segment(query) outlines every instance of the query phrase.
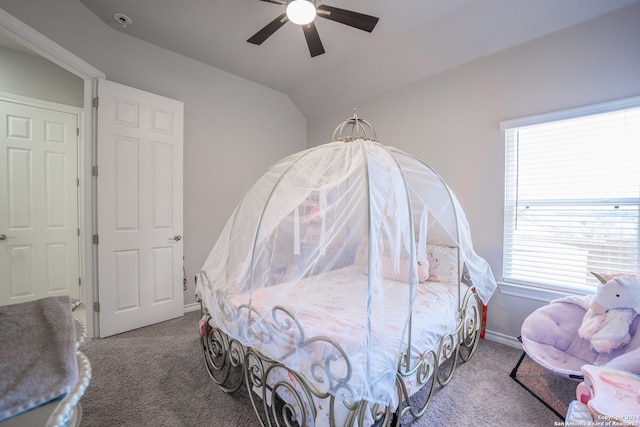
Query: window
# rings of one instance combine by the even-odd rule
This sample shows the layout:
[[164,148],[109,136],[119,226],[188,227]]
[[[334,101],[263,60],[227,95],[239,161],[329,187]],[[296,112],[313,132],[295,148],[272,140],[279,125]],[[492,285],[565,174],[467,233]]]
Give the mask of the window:
[[505,131],[506,146],[504,224],[504,260],[503,279],[507,282],[576,291],[590,291],[599,282],[588,272],[607,273],[639,273],[640,258],[640,97],[557,113],[501,122],[501,129]]

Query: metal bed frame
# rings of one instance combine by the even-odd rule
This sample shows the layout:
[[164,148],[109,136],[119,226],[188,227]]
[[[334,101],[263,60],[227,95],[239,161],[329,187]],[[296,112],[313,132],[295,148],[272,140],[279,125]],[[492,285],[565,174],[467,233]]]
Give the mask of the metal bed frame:
[[[437,347],[423,350],[419,359],[412,364],[410,355],[404,352],[399,356],[395,388],[400,406],[396,408],[349,398],[350,391],[348,383],[352,370],[347,354],[335,340],[325,336],[306,337],[295,315],[283,307],[274,307],[270,321],[261,320],[256,326],[256,332],[268,339],[286,339],[300,347],[319,341],[329,344],[334,351],[320,363],[314,365],[314,385],[299,373],[290,369],[281,361],[274,360],[249,347],[209,324],[210,314],[200,299],[201,315],[206,324],[205,333],[201,340],[206,368],[212,380],[226,393],[233,393],[245,386],[255,413],[263,427],[302,425],[310,425],[310,418],[316,426],[319,407],[329,410],[329,425],[364,426],[365,411],[369,411],[376,427],[399,426],[402,418],[407,414],[417,419],[425,414],[436,389],[436,384],[444,386],[450,382],[457,366],[458,358],[464,362],[469,361],[478,346],[481,323],[481,301],[473,289],[469,288],[458,308],[459,320],[455,329],[442,336]],[[408,379],[414,379],[420,386],[420,390],[429,390],[423,402],[417,402],[410,396],[404,381]],[[270,386],[268,379],[273,377],[279,371],[299,385],[298,390],[288,382],[278,381]],[[225,313],[234,316],[246,316],[251,314],[252,307],[238,307],[237,313]],[[278,394],[286,390],[294,398],[285,403]],[[326,385],[325,389],[317,388],[318,383]],[[337,362],[341,364],[340,369],[335,369]]]

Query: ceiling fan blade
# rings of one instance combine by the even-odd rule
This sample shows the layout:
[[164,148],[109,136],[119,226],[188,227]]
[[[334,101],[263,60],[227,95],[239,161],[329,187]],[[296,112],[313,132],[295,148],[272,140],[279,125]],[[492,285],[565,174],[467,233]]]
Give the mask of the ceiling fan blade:
[[260,0],[262,1],[276,4],[285,5],[288,3],[284,0]]
[[285,12],[278,17],[272,21],[247,40],[247,42],[258,45],[260,45],[276,31],[284,25],[288,20]]
[[312,22],[306,25],[302,25],[302,27],[307,43],[311,57],[314,57],[325,53],[325,51],[321,41],[315,24]]
[[368,32],[372,32],[380,18],[377,17],[335,7],[324,5],[317,6],[318,16],[337,22]]

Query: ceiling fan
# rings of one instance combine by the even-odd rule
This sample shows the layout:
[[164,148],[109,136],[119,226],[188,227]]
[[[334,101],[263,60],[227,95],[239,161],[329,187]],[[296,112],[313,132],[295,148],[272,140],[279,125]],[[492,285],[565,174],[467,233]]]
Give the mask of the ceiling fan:
[[311,57],[314,57],[326,53],[324,49],[314,22],[316,16],[324,18],[356,28],[368,32],[372,32],[380,18],[360,13],[325,5],[316,6],[316,0],[259,0],[267,2],[286,6],[285,12],[280,15],[246,41],[253,44],[260,45],[286,23],[290,21],[302,27]]

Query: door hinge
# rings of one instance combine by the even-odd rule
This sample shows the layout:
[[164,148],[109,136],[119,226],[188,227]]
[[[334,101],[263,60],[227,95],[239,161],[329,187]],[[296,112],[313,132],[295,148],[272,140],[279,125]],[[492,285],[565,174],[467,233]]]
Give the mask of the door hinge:
[[92,237],[92,243],[96,245],[100,244],[99,243],[99,238],[97,234],[94,234]]
[[77,136],[81,135],[80,134],[80,130],[81,129],[77,128]]
[[80,230],[78,227],[77,231],[77,235],[80,236]]
[[92,104],[93,108],[98,108],[99,106],[99,99],[98,97],[94,97],[92,100]]
[[98,175],[98,166],[96,165],[97,166],[92,166],[92,176],[97,177]]
[[100,304],[97,300],[96,302],[94,302],[93,306],[94,312],[100,313]]
[[82,286],[81,279],[82,278],[78,278],[78,286],[81,287]]
[[80,180],[81,179],[77,178],[77,187],[81,186],[80,185]]

